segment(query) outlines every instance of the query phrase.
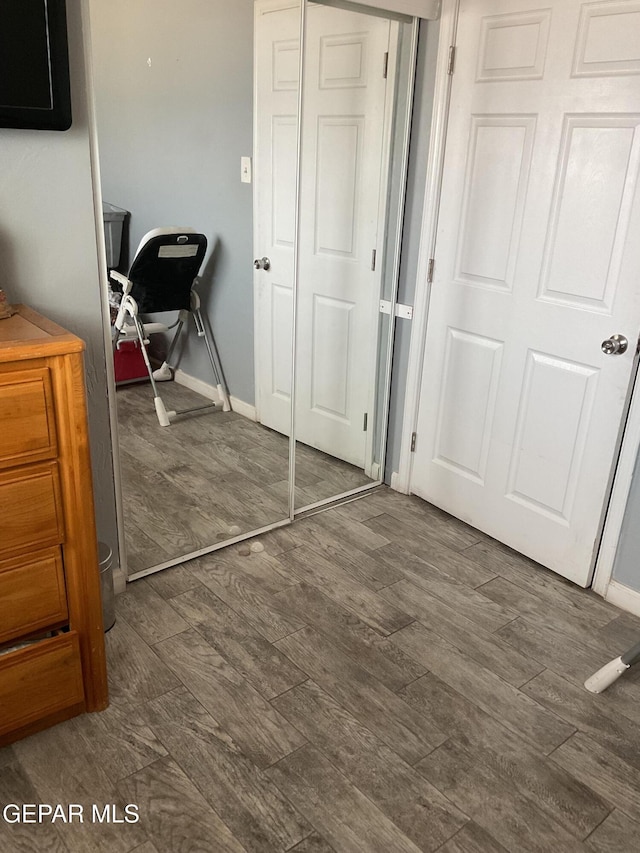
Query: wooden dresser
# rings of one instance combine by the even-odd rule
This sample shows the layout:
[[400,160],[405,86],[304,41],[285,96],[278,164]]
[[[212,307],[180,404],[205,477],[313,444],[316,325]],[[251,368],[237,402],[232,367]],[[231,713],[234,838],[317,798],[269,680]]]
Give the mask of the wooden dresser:
[[100,587],[88,437],[83,361],[84,342],[25,306],[17,305],[15,316],[0,320],[0,746],[80,713],[105,709],[108,700]]

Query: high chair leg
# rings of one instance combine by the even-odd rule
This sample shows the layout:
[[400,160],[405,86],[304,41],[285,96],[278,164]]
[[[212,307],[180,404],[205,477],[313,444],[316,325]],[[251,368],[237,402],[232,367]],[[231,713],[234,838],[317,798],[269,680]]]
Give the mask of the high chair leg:
[[170,425],[170,419],[176,415],[176,411],[167,411],[165,406],[158,392],[158,389],[153,374],[153,369],[150,363],[145,343],[144,327],[136,314],[134,321],[144,361],[150,380],[154,396],[154,402],[159,422],[161,426],[166,427]]
[[222,403],[222,407],[225,412],[231,411],[231,407],[228,392],[215,341],[208,332],[204,324],[199,305],[192,310],[198,336],[203,338],[207,349],[213,372],[217,388],[218,394]]

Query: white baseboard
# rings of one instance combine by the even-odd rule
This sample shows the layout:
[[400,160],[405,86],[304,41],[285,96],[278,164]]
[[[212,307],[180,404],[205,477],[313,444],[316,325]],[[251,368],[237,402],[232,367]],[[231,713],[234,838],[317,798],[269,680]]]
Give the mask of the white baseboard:
[[[217,387],[190,375],[179,368],[174,373],[174,381],[195,392],[216,402],[220,403]],[[257,412],[255,406],[247,403],[232,396],[230,396],[231,407],[233,411],[257,423]]]
[[[217,387],[201,380],[186,373],[179,368],[174,371],[174,381],[183,386],[212,400],[218,400],[218,394]],[[161,392],[161,384],[160,389]]]
[[399,472],[392,472],[390,480],[390,488],[404,494],[409,494],[409,490],[404,485],[401,480]]
[[640,591],[635,590],[616,581],[612,580],[609,584],[604,598],[610,603],[620,608],[637,616],[640,616]]
[[230,400],[231,407],[233,411],[254,422],[258,422],[258,419],[256,407],[231,395]]

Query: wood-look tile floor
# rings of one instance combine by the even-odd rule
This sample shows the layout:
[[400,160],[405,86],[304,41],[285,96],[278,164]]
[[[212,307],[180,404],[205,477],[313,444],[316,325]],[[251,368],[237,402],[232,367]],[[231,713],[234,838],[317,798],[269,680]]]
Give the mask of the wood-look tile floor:
[[243,556],[233,547],[133,583],[118,600],[118,620],[107,636],[111,705],[105,713],[80,717],[0,751],[0,800],[7,802],[139,805],[138,824],[10,826],[0,820],[0,850],[165,853],[196,851],[295,851],[299,853],[399,853],[421,851],[447,853],[550,853],[634,853],[640,849],[640,671],[631,671],[600,697],[585,692],[583,679],[640,638],[640,621],[564,581],[423,502],[385,490],[261,537],[264,550]]
[[[209,411],[180,416],[167,428],[161,427],[157,420],[149,382],[118,387],[117,399],[126,543],[130,575],[244,533],[251,532],[287,518],[289,497],[288,478],[289,441],[287,437],[253,422],[235,412]],[[296,459],[296,506],[303,507],[371,482],[362,470],[298,443]],[[173,381],[158,386],[167,409],[181,410],[208,404],[206,398]]]

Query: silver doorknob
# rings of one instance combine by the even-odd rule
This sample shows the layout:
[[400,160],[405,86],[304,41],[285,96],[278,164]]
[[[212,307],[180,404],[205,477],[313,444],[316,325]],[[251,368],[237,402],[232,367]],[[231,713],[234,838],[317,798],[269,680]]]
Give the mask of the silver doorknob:
[[254,265],[255,269],[260,270],[268,271],[270,269],[271,265],[270,259],[267,257],[262,257],[264,258],[254,260]]
[[616,334],[602,342],[601,347],[602,351],[607,355],[621,355],[628,349],[628,341],[626,337],[622,335]]

